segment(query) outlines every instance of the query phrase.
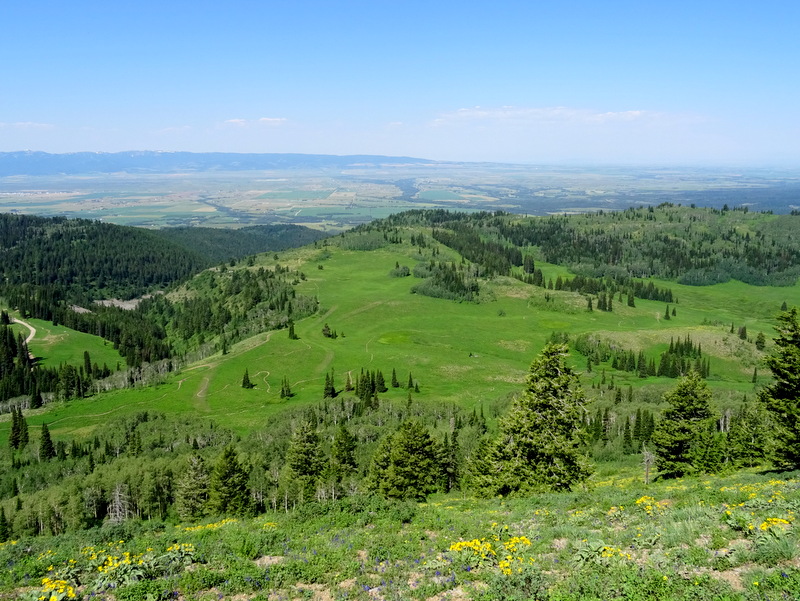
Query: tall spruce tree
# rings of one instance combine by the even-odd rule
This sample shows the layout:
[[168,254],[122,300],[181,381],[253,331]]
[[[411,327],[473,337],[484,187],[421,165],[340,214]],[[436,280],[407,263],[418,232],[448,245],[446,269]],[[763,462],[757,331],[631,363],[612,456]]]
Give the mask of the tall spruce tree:
[[41,435],[39,451],[39,457],[40,461],[48,461],[56,456],[55,448],[51,438],[47,424],[43,422],[41,429]]
[[193,521],[201,517],[206,513],[209,491],[209,474],[203,458],[197,454],[193,454],[188,457],[186,470],[176,483],[175,498],[175,505],[178,516],[183,520]]
[[584,394],[575,373],[566,363],[567,345],[550,343],[546,346],[538,357],[532,362],[525,392],[516,398],[509,413],[500,420],[500,434],[489,447],[487,458],[479,458],[478,465],[472,469],[478,493],[486,496],[513,495],[523,496],[542,491],[568,490],[586,480],[591,473],[588,452],[588,436],[585,430]]
[[20,419],[18,416],[16,407],[12,407],[11,414],[11,428],[9,436],[9,447],[13,450],[20,448]]
[[10,529],[8,521],[3,507],[0,507],[0,543],[8,541],[10,537]]
[[396,432],[384,438],[373,457],[370,478],[370,484],[372,488],[387,498],[404,500],[409,499],[423,501],[435,490],[440,469],[437,459],[436,444],[425,427],[416,420],[409,420],[402,423]]
[[212,514],[222,514],[245,515],[250,512],[251,506],[248,484],[248,472],[238,459],[236,452],[232,446],[226,446],[214,467],[209,483],[209,509]]
[[776,440],[775,457],[779,466],[794,469],[800,468],[800,326],[796,307],[778,316],[777,335],[774,339],[776,347],[772,355],[765,360],[772,373],[774,382],[759,391],[759,399],[771,416],[775,426],[773,434]]
[[707,446],[717,444],[714,440],[708,436],[709,429],[713,427],[714,419],[710,406],[711,392],[699,373],[693,370],[689,374],[681,379],[675,387],[664,395],[664,399],[669,405],[662,415],[651,438],[656,458],[656,465],[662,477],[670,478],[699,473],[705,471],[714,471],[714,461]]
[[321,474],[325,464],[325,459],[320,447],[319,437],[310,421],[303,421],[294,431],[290,440],[286,456],[286,463],[296,476],[316,478]]
[[331,448],[331,469],[335,478],[338,480],[345,476],[355,473],[357,466],[355,453],[357,444],[355,437],[349,431],[342,422],[334,438]]

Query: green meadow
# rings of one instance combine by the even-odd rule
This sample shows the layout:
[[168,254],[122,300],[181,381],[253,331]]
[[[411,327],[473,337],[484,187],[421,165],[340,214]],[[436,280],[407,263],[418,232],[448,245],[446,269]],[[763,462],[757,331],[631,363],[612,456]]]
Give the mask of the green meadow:
[[[329,246],[285,252],[276,258],[262,254],[251,269],[279,264],[302,270],[307,278],[296,286],[299,293],[317,296],[320,304],[317,314],[296,323],[297,340],[289,340],[286,329],[265,333],[233,345],[225,356],[219,353],[174,373],[155,387],[120,390],[58,405],[30,421],[51,421],[54,436],[88,434],[111,414],[120,415],[145,409],[206,417],[243,435],[265,424],[277,412],[320,402],[326,375],[333,373],[336,390],[343,391],[349,374],[355,382],[361,370],[381,370],[388,381],[394,368],[402,388],[390,388],[384,397],[406,400],[409,374],[420,389],[411,395],[420,402],[458,405],[469,410],[501,407],[522,387],[530,362],[553,332],[590,333],[656,360],[674,338],[691,337],[711,359],[710,383],[718,408],[739,406],[745,394],[753,396],[752,374],[759,367],[759,382],[766,382],[768,371],[761,363],[765,354],[756,350],[752,340],[760,331],[767,336],[766,354],[770,351],[773,319],[783,302],[800,305],[800,287],[755,287],[736,282],[704,287],[683,286],[663,280],[655,285],[671,288],[677,298],[675,318],[664,320],[665,303],[637,299],[634,309],[615,299],[613,312],[588,311],[586,298],[574,292],[543,290],[503,276],[482,284],[479,303],[456,302],[413,294],[411,289],[420,279],[389,277],[396,264],[412,267],[422,259],[411,245],[396,244],[369,251],[346,250],[336,245],[341,238],[334,237]],[[50,366],[65,362],[81,363],[84,349],[89,351],[93,361],[113,367],[120,358],[102,340],[36,321],[37,336],[30,348]],[[629,386],[651,402],[658,403],[661,394],[676,383],[668,378],[639,379],[634,373],[612,371],[610,365],[598,365],[589,373],[584,357],[573,352],[572,363],[582,374],[584,385],[600,405],[610,402],[610,394],[599,386],[604,373],[619,386]],[[570,274],[562,267],[538,263],[547,279]],[[280,399],[281,381],[287,377],[294,397]],[[256,387],[248,390],[240,387],[245,368]],[[339,337],[326,339],[321,331],[326,323]],[[745,325],[750,341],[741,340],[735,331]],[[6,435],[8,424],[1,424],[0,433]]]

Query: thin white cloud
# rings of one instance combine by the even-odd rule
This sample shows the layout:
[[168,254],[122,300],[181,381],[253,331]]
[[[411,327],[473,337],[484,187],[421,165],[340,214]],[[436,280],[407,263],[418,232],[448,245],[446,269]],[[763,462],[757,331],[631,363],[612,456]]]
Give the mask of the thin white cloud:
[[263,117],[258,119],[258,123],[270,125],[279,125],[287,122],[287,118],[279,118]]
[[669,117],[661,112],[643,110],[611,111],[604,112],[593,110],[559,106],[555,107],[519,107],[509,106],[494,108],[477,107],[463,108],[442,114],[431,122],[431,126],[441,126],[474,123],[498,123],[531,124],[548,122],[575,123],[592,123],[661,121]]
[[229,119],[225,121],[224,120],[224,124],[231,125],[238,127],[243,127],[248,124],[246,119],[237,118],[235,119]]
[[33,129],[38,130],[46,130],[53,129],[56,127],[54,125],[45,123],[29,122],[18,122],[8,123],[0,122],[0,128],[9,129],[14,129],[29,130]]

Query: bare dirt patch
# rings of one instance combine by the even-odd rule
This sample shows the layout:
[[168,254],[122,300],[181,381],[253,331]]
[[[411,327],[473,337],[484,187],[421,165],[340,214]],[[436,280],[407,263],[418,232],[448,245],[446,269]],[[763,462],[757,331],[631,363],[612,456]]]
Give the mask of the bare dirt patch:
[[262,568],[277,564],[282,562],[286,558],[283,556],[264,556],[257,558],[254,562],[257,566]]
[[531,346],[531,342],[527,340],[499,340],[496,344],[502,348],[508,350],[520,352],[527,352]]

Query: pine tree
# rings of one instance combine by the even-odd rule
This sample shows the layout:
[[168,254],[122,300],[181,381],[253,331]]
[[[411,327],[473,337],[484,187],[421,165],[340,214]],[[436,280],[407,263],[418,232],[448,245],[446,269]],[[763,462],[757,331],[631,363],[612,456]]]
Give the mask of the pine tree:
[[379,369],[376,374],[375,383],[376,391],[383,393],[389,391],[385,384],[385,380],[382,373]]
[[516,398],[509,413],[500,420],[500,433],[491,446],[488,461],[482,463],[489,468],[489,472],[478,475],[479,493],[488,496],[527,495],[531,493],[549,490],[566,490],[586,480],[591,472],[587,450],[588,439],[584,427],[585,422],[584,395],[576,375],[566,363],[567,345],[549,343],[532,363],[525,392]]
[[245,515],[250,512],[251,505],[248,487],[248,474],[244,467],[238,460],[236,452],[232,446],[226,446],[215,465],[209,481],[209,509],[211,514],[222,514]]
[[396,370],[393,368],[392,372],[391,385],[393,388],[397,388],[400,386],[399,382],[397,378]]
[[0,543],[7,542],[10,538],[10,529],[5,512],[4,508],[0,506]]
[[413,389],[414,383],[412,376],[413,375],[409,372],[408,382],[407,387],[409,390]]
[[741,409],[732,416],[729,431],[726,438],[726,452],[734,467],[753,467],[770,454],[773,443],[770,436],[770,429],[769,420],[764,408],[760,403],[749,403],[745,401]]
[[284,376],[282,380],[280,395],[280,398],[290,398],[293,396],[293,392],[291,390],[289,382],[288,377]]
[[39,452],[39,457],[40,461],[47,461],[55,457],[56,455],[55,449],[46,423],[43,423],[41,427],[41,436]]
[[247,368],[246,367],[242,380],[241,387],[247,389],[252,389],[254,386],[251,382]]
[[756,349],[760,351],[763,351],[765,347],[766,343],[765,334],[764,336],[763,332],[759,332],[756,338],[755,343]]
[[800,466],[800,325],[798,321],[798,312],[795,307],[779,316],[776,328],[778,335],[775,339],[776,349],[765,361],[772,372],[774,382],[759,391],[759,399],[771,416],[775,425],[774,434],[776,441],[776,460],[781,467],[796,469]]
[[454,489],[458,488],[458,484],[460,476],[458,433],[457,428],[449,438],[446,432],[442,442],[439,446],[438,453],[438,461],[440,469],[440,487],[443,492],[449,492]]
[[371,485],[383,496],[390,499],[409,499],[424,501],[436,488],[436,482],[440,469],[437,459],[436,446],[427,429],[419,421],[409,420],[401,424],[397,431],[384,439],[373,459],[371,473]]
[[357,444],[356,440],[342,422],[334,438],[331,448],[331,464],[334,475],[338,480],[355,472],[357,468],[355,453]]
[[20,419],[18,416],[16,407],[12,407],[11,414],[11,429],[9,437],[9,447],[13,450],[20,448]]
[[698,473],[707,469],[710,461],[703,455],[706,451],[705,434],[714,421],[710,407],[711,393],[706,383],[696,371],[691,371],[688,375],[682,378],[675,388],[665,394],[664,399],[669,405],[659,421],[652,436],[657,468],[663,477],[671,478]]
[[204,461],[200,455],[193,454],[188,457],[188,462],[186,470],[176,483],[175,498],[175,506],[178,516],[183,520],[193,521],[200,518],[205,514],[209,492],[209,473]]
[[286,464],[296,476],[316,478],[321,474],[325,464],[325,460],[321,450],[319,438],[310,421],[303,421],[294,431],[290,440],[286,455]]

